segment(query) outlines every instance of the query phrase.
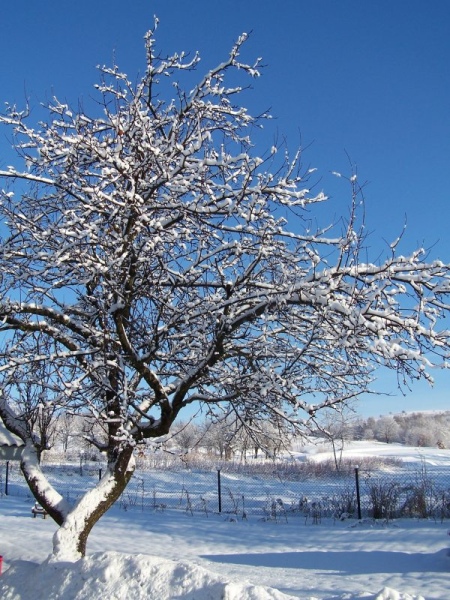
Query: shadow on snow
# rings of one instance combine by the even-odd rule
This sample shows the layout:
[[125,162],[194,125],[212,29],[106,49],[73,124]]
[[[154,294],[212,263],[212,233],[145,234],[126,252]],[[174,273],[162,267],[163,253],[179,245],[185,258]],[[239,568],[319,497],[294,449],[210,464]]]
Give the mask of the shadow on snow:
[[202,558],[215,562],[266,567],[301,569],[329,572],[344,575],[387,573],[440,572],[448,572],[450,567],[450,549],[444,549],[434,553],[412,553],[388,551],[339,551],[335,552],[321,551],[313,551],[278,553],[257,553],[210,555],[203,555]]

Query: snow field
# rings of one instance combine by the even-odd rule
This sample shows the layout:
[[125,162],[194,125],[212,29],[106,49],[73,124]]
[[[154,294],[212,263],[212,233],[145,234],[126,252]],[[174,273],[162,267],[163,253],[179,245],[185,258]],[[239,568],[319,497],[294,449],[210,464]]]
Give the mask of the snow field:
[[[182,510],[124,510],[118,503],[96,524],[89,538],[87,558],[74,563],[54,563],[48,558],[56,525],[49,519],[31,519],[32,500],[23,496],[1,496],[0,501],[0,553],[4,558],[3,574],[0,578],[0,599],[8,600],[95,600],[106,597],[114,600],[345,600],[448,600],[450,578],[449,521],[406,519],[383,521],[349,519],[344,521],[324,518],[318,524],[302,519],[268,520],[252,517],[246,520],[237,515],[223,515]],[[420,462],[417,449],[365,444],[365,452],[361,444],[348,448],[348,452],[400,453],[407,462]],[[450,464],[446,451],[426,449],[426,460],[441,469]]]

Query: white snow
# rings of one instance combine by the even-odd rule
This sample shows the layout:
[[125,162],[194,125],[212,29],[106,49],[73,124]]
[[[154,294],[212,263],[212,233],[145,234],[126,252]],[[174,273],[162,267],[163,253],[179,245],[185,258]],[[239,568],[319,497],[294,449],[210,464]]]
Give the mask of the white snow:
[[[155,512],[136,508],[127,511],[115,506],[94,528],[89,538],[87,557],[75,562],[56,562],[48,558],[56,525],[49,519],[31,518],[32,499],[4,496],[0,498],[0,553],[3,557],[3,574],[0,578],[0,599],[8,600],[94,600],[106,597],[112,600],[374,600],[448,600],[450,583],[449,522],[404,519],[387,523],[376,523],[370,520],[323,521],[315,525],[298,518],[278,523],[250,518],[246,521],[212,513],[191,515],[183,511]],[[443,451],[426,448],[427,459],[443,462]],[[395,446],[377,444],[376,453],[395,454]],[[417,460],[417,450],[404,448],[402,459]],[[361,442],[352,450],[358,454],[363,451]]]
[[6,446],[8,447],[13,446],[22,446],[25,444],[17,436],[8,431],[0,420],[0,446]]

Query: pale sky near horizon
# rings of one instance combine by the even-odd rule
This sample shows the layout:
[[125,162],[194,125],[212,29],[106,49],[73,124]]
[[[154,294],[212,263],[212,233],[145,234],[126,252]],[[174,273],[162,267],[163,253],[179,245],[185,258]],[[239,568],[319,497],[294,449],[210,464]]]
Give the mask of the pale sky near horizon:
[[[116,63],[131,76],[137,75],[144,65],[143,35],[152,26],[155,13],[160,20],[157,37],[162,52],[200,51],[202,59],[199,75],[226,57],[234,40],[244,31],[252,32],[242,56],[249,61],[261,55],[266,68],[245,97],[251,112],[258,113],[270,108],[274,117],[258,140],[270,147],[275,139],[286,139],[291,151],[302,145],[304,165],[318,168],[315,184],[331,196],[327,209],[331,220],[349,209],[349,193],[343,182],[331,176],[332,170],[350,175],[349,159],[357,165],[359,180],[365,182],[366,219],[373,258],[402,231],[405,220],[408,226],[400,250],[406,253],[419,246],[430,248],[430,256],[450,263],[450,34],[450,4],[447,0],[395,2],[384,0],[365,2],[358,0],[280,0],[276,3],[265,0],[199,0],[188,2],[164,0],[134,0],[126,4],[118,0],[65,2],[28,0],[3,5],[0,23],[0,100],[23,104],[27,96],[35,115],[39,113],[39,103],[54,95],[76,106],[77,99],[96,96],[92,85],[98,81],[95,65]],[[433,391],[425,384],[416,384],[405,398],[397,393],[394,377],[380,377],[386,390],[398,395],[388,398],[372,397],[360,402],[357,410],[365,415],[424,409],[449,409],[450,374],[437,373]],[[4,132],[0,132],[0,169],[16,160]]]

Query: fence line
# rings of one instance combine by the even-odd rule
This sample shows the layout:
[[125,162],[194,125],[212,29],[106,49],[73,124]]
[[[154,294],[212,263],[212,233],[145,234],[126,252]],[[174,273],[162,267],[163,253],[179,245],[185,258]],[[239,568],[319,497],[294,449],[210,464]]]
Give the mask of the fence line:
[[[341,518],[347,517],[385,519],[405,517],[444,519],[450,518],[450,474],[447,469],[430,467],[422,462],[414,469],[403,467],[387,471],[352,468],[343,473],[333,472],[315,474],[295,473],[274,465],[270,473],[237,472],[223,464],[220,468],[191,470],[186,468],[138,469],[117,504],[125,510],[136,509],[158,511],[183,510],[190,514],[199,513],[221,513],[232,518],[248,518],[252,516],[265,519],[282,520],[297,516],[317,522],[326,517]],[[43,464],[42,468],[49,480],[69,502],[74,502],[90,487],[94,487],[104,471],[105,464],[81,462],[78,464]],[[2,461],[0,465],[0,495],[32,497],[16,461]]]

